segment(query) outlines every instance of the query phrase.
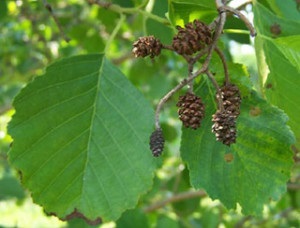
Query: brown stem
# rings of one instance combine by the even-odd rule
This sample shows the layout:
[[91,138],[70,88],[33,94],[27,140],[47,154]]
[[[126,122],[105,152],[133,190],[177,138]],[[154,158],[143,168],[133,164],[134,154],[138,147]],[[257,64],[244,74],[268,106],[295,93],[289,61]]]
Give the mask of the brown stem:
[[61,35],[66,42],[69,42],[71,40],[65,33],[62,26],[61,25],[57,17],[54,13],[52,7],[47,1],[48,0],[43,0],[44,7],[46,8],[55,22],[59,30]]
[[185,200],[187,199],[198,198],[206,196],[206,194],[204,191],[200,190],[199,191],[195,191],[183,192],[172,196],[162,201],[157,202],[145,208],[144,211],[145,212],[147,213],[152,212],[165,206],[168,204]]
[[217,95],[218,94],[217,98],[218,102],[218,108],[221,112],[225,110],[224,109],[222,97],[220,88],[217,82],[214,77],[210,71],[206,71],[206,73],[209,78],[214,86],[216,90]]
[[245,24],[248,29],[249,29],[250,33],[250,34],[252,37],[256,36],[256,32],[253,26],[246,16],[245,16],[239,11],[229,6],[222,6],[221,9],[232,13],[239,17]]
[[170,45],[166,45],[162,44],[162,49],[166,49],[169,50],[174,51],[173,47]]
[[221,50],[217,47],[216,46],[215,51],[218,55],[222,62],[224,70],[225,78],[225,83],[227,86],[230,82],[229,73],[227,63],[224,55]]
[[[155,116],[155,128],[157,129],[161,129],[160,125],[159,116],[162,108],[166,101],[175,93],[182,88],[201,74],[207,71],[210,62],[212,57],[212,53],[215,48],[217,44],[217,42],[222,32],[226,19],[226,12],[224,11],[220,11],[219,19],[217,28],[216,29],[214,34],[213,41],[210,45],[209,47],[207,56],[202,66],[199,70],[194,73],[191,73],[188,77],[184,79],[176,86],[165,95],[159,102],[156,109]],[[218,4],[217,2],[220,0],[216,0],[217,6]]]

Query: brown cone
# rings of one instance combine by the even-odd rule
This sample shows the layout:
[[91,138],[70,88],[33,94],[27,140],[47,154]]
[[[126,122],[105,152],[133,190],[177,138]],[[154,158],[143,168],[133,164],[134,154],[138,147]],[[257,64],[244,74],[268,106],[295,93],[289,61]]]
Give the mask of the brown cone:
[[174,36],[172,46],[177,53],[183,55],[181,54],[191,55],[202,49],[207,45],[209,45],[212,41],[212,35],[211,31],[204,23],[199,21],[200,20],[193,20],[195,21],[189,23],[185,25],[185,29],[179,26],[176,27],[178,31],[177,35]]
[[159,55],[161,51],[162,47],[162,45],[160,41],[153,36],[148,36],[144,37],[141,37],[136,41],[133,43],[133,47],[132,51],[135,57],[145,57],[150,55],[151,58],[155,58],[154,57]]
[[236,140],[236,118],[234,117],[229,113],[225,111],[222,111],[222,113],[219,109],[212,117],[213,124],[212,128],[212,132],[215,133],[217,141],[219,141],[226,145],[230,146],[233,142],[234,144]]
[[177,107],[179,107],[178,114],[179,114],[179,118],[182,122],[185,127],[195,129],[199,128],[202,120],[204,116],[204,111],[205,107],[200,97],[198,97],[192,93],[189,93],[189,92],[184,95],[179,97],[179,100],[177,104]]
[[162,129],[157,129],[151,134],[150,139],[150,148],[152,152],[153,156],[157,157],[161,155],[162,152],[164,147],[164,143],[165,141],[163,136]]
[[[236,85],[232,84],[227,84],[229,85],[225,85],[219,89],[221,89],[221,94],[223,102],[224,109],[229,113],[236,118],[238,117],[240,113],[240,109],[241,99],[239,88]],[[217,96],[218,98],[218,93]]]

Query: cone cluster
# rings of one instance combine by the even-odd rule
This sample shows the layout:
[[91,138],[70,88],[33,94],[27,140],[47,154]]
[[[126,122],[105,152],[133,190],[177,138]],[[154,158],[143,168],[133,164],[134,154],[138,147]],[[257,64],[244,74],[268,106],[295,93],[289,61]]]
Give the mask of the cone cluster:
[[194,20],[194,21],[186,24],[184,29],[183,27],[177,26],[178,33],[173,38],[172,48],[179,54],[191,55],[202,49],[207,45],[211,44],[212,42],[212,33],[210,29],[202,22],[198,20]]
[[195,129],[199,128],[202,120],[204,117],[204,113],[205,107],[200,97],[199,97],[189,92],[184,95],[179,97],[179,100],[177,104],[177,107],[179,107],[178,114],[179,114],[179,118],[182,122],[185,127]]
[[[220,88],[220,92],[224,109],[222,110],[218,110],[212,117],[213,124],[212,128],[212,132],[216,134],[216,139],[226,145],[230,146],[231,144],[236,142],[236,120],[240,113],[240,107],[241,99],[240,92],[237,86],[233,85],[234,84],[225,85]],[[219,98],[220,94],[217,94],[217,98]]]
[[163,136],[162,129],[157,129],[151,134],[150,139],[150,148],[152,152],[153,156],[157,157],[161,155],[162,152],[164,147],[164,143],[165,141]]
[[149,56],[152,58],[159,55],[161,51],[162,47],[162,45],[159,39],[158,39],[153,36],[147,36],[145,37],[141,37],[136,41],[133,43],[133,47],[132,51],[135,57],[144,57]]

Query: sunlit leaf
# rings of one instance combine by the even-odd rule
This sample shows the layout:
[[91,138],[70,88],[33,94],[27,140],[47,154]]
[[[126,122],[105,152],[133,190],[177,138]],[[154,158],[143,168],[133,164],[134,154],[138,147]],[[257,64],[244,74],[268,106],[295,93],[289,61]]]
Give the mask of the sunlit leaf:
[[14,140],[9,156],[12,165],[21,172],[23,184],[32,192],[32,196],[35,202],[41,204],[47,212],[53,213],[60,217],[83,217],[88,221],[117,219],[125,209],[134,207],[140,195],[146,192],[152,186],[152,176],[156,165],[148,146],[148,137],[152,130],[153,112],[151,107],[143,97],[115,67],[102,55],[85,55],[62,60],[48,67],[45,74],[37,78],[23,89],[13,102],[16,112],[9,126],[9,132]]

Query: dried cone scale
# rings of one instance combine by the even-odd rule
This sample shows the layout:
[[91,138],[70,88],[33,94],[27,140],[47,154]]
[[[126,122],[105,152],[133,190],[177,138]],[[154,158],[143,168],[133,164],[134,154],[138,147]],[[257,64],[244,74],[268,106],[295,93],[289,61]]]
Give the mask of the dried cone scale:
[[174,36],[172,44],[173,49],[179,54],[191,55],[202,49],[204,49],[206,45],[208,45],[212,43],[212,33],[208,26],[207,26],[202,22],[198,20],[194,20],[194,21],[186,24],[184,29],[183,27],[177,26],[178,33]]
[[197,96],[192,93],[189,92],[184,95],[179,97],[179,100],[177,104],[177,107],[179,107],[178,114],[179,114],[179,118],[182,122],[185,127],[195,129],[199,128],[202,120],[204,116],[204,112],[205,108],[204,104],[202,102],[201,98]]
[[[241,98],[239,89],[236,85],[232,84],[221,86],[220,90],[222,101],[223,106],[224,110],[218,110],[212,117],[213,124],[212,128],[212,132],[215,133],[217,141],[219,141],[226,145],[230,146],[232,144],[236,142],[236,120],[240,113]],[[220,94],[217,94],[217,98],[219,99]]]
[[163,136],[162,129],[158,128],[160,129],[157,129],[151,134],[150,139],[150,148],[152,152],[153,156],[157,157],[160,156],[162,152],[164,147],[164,143],[165,141]]
[[[232,84],[227,84],[229,85],[225,85],[220,88],[224,109],[229,112],[234,116],[237,118],[240,113],[240,111],[241,97],[239,88],[236,85]],[[217,96],[218,98],[218,95]]]
[[145,37],[141,37],[136,41],[133,43],[133,47],[132,51],[135,57],[145,57],[150,55],[151,58],[155,58],[154,57],[159,55],[161,51],[162,47],[162,45],[159,39],[157,39],[153,36],[147,36]]
[[212,128],[212,132],[215,133],[217,141],[219,141],[226,145],[230,146],[233,142],[234,144],[236,140],[236,118],[234,117],[229,113],[224,110],[225,111],[222,111],[218,110],[212,117],[213,124]]

